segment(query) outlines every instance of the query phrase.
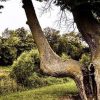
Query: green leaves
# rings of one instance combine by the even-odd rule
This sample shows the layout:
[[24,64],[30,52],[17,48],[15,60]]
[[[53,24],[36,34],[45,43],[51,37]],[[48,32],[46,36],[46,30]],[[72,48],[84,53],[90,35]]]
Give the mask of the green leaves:
[[34,71],[35,71],[35,67],[37,66],[36,63],[37,61],[35,60],[39,59],[39,54],[37,50],[33,50],[29,52],[27,52],[21,53],[23,54],[19,57],[18,58],[15,62],[14,60],[13,66],[12,64],[13,69],[11,73],[11,77],[13,77],[17,82],[18,83],[22,84],[26,86],[30,86],[31,84],[29,78],[30,77],[32,76]]
[[0,65],[4,66],[5,65],[9,65],[10,63],[10,66],[13,62],[22,52],[30,50],[34,47],[36,47],[35,43],[34,45],[34,39],[33,41],[32,35],[28,34],[28,33],[24,28],[20,28],[16,30],[12,30],[4,29],[6,30],[2,33],[2,37],[0,39]]

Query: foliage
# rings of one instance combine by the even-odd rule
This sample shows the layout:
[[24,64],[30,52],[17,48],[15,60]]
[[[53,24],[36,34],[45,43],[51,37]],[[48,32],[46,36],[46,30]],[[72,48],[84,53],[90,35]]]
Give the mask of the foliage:
[[4,77],[8,76],[11,70],[11,68],[12,67],[8,66],[3,67],[5,66],[0,66],[0,80],[2,76],[3,77]]
[[0,39],[0,65],[3,66],[8,65],[12,65],[13,62],[22,52],[30,50],[34,47],[36,48],[36,44],[35,46],[34,41],[31,34],[28,34],[28,30],[27,32],[23,27],[18,29],[17,28],[14,32],[14,30],[10,30],[6,29],[5,30],[2,34],[2,37]]
[[18,58],[15,62],[14,60],[13,66],[12,64],[13,69],[11,73],[11,77],[12,77],[18,82],[16,83],[20,83],[26,86],[30,86],[30,82],[29,77],[31,77],[36,66],[35,64],[37,64],[37,60],[35,63],[35,60],[39,58],[37,58],[38,55],[37,50],[33,50],[29,52],[25,52],[19,57]]
[[3,67],[5,66],[0,66],[0,95],[4,95],[9,93],[13,93],[19,91],[23,91],[27,89],[22,85],[17,84],[17,82],[13,79],[9,77],[10,71],[11,73],[12,67],[11,66],[7,66]]
[[4,65],[3,66],[7,65],[11,65],[16,58],[17,55],[15,54],[17,53],[16,48],[12,47],[11,48],[5,45],[1,45],[0,48],[0,65]]
[[81,58],[80,61],[80,62],[86,66],[88,66],[90,63],[91,57],[90,59],[90,54],[84,53]]
[[40,75],[42,76],[38,75],[39,74],[34,72],[32,76],[29,78],[31,81],[31,88],[37,88],[41,87],[46,86],[57,84],[61,84],[65,83],[69,81],[67,78],[57,78],[48,76],[44,76]]
[[17,84],[16,81],[7,76],[0,76],[0,95],[2,95],[15,92],[20,91],[26,90],[24,89],[26,88],[22,86]]
[[70,56],[66,55],[68,54],[62,53],[61,57],[63,61],[67,61],[65,60],[70,59]]
[[11,39],[15,37],[19,39],[20,40],[17,44],[13,45],[16,47],[17,51],[17,56],[19,56],[22,52],[30,50],[34,47],[35,47],[34,41],[31,34],[29,34],[27,30],[26,31],[23,27],[18,29],[17,29],[11,34],[9,39]]
[[[2,37],[0,39],[0,65],[2,66],[7,65],[11,65],[16,58],[17,60],[17,57],[21,55],[24,51],[28,51],[32,49],[33,48],[37,48],[35,43],[34,42],[34,41],[31,34],[29,34],[27,30],[26,31],[23,27],[15,30],[11,30],[5,29],[6,30],[2,33]],[[47,39],[49,43],[52,48],[58,55],[62,56],[62,52],[63,53],[76,60],[79,60],[84,52],[84,45],[82,45],[82,40],[78,34],[74,33],[74,32],[61,35],[60,35],[59,31],[48,27],[44,29],[44,32]]]
[[59,44],[59,40],[61,36],[60,37],[59,31],[52,28],[47,27],[47,28],[44,29],[44,33],[52,49],[58,54],[59,54],[58,48]]
[[58,33],[60,32],[56,30],[51,28],[45,28],[44,31],[46,37],[51,47],[57,54],[61,56],[62,54],[63,53],[67,55],[76,60],[79,60],[83,53],[84,53],[83,49],[85,48],[83,44],[82,45],[82,40],[80,36],[81,35],[75,34],[77,33],[72,32],[68,34],[67,32],[67,34],[63,34],[62,36]]

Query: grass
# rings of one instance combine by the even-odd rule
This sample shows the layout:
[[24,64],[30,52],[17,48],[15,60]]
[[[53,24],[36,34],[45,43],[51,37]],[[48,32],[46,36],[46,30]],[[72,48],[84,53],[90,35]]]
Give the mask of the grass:
[[4,76],[8,76],[12,68],[9,66],[0,66],[0,77]]
[[18,92],[7,95],[2,96],[1,95],[0,100],[59,100],[59,98],[61,98],[69,94],[77,94],[78,92],[77,87],[75,85],[74,81],[71,81],[65,84],[61,84],[48,86],[32,90],[28,90],[23,92]]
[[[23,92],[19,92],[11,93],[14,91],[10,92],[9,92],[11,88],[12,87],[8,84],[14,85],[13,86],[15,89],[15,85],[12,84],[13,83],[15,84],[15,82],[13,81],[10,81],[5,79],[3,82],[1,89],[2,88],[8,88],[5,90],[6,89],[2,89],[5,91],[2,91],[2,93],[8,91],[9,94],[3,93],[6,95],[1,94],[3,95],[0,95],[0,100],[71,100],[69,99],[63,99],[61,98],[68,97],[69,94],[73,95],[78,93],[77,87],[76,86],[73,80],[72,79],[68,79],[70,80],[65,84],[66,83],[62,84],[58,84],[49,86],[41,87],[43,88],[39,88],[32,90],[28,90]],[[3,75],[5,78],[8,77],[9,74],[12,69],[10,66],[6,67],[4,67],[0,66],[0,77],[2,78]],[[7,86],[3,86],[3,83],[4,85],[6,81],[7,85],[6,83]],[[11,83],[9,82],[13,82]]]

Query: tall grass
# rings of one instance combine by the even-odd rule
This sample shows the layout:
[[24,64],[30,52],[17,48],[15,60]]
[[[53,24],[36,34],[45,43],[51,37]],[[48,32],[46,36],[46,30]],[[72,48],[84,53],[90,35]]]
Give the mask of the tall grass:
[[8,76],[12,68],[10,67],[12,66],[0,66],[0,77],[4,76]]
[[10,72],[12,68],[9,66],[0,66],[0,95],[2,95],[15,92],[25,90],[25,87],[21,86],[23,85],[18,85],[15,80],[9,77]]
[[0,76],[0,95],[2,95],[15,92],[25,90],[25,87],[21,85],[18,85],[15,80],[14,80],[9,77],[3,77],[1,78]]

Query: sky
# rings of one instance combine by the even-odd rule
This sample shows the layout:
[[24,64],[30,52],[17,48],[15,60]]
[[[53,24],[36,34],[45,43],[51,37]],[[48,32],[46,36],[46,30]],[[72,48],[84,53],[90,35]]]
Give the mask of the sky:
[[[4,31],[6,28],[11,29],[16,29],[21,27],[25,27],[28,31],[29,29],[28,25],[26,25],[26,21],[27,21],[25,13],[23,7],[22,9],[22,4],[21,0],[9,0],[6,2],[1,2],[0,4],[3,4],[4,5],[4,9],[0,10],[1,11],[3,12],[0,15],[0,33]],[[56,22],[58,19],[60,8],[53,5],[52,10],[47,13],[42,14],[43,12],[41,8],[43,7],[44,3],[39,3],[38,1],[34,0],[32,0],[35,7],[36,13],[39,21],[42,28],[50,27],[54,28],[59,29],[62,31],[63,30],[59,28],[61,27],[57,27]],[[70,18],[72,18],[71,14],[70,13]]]

